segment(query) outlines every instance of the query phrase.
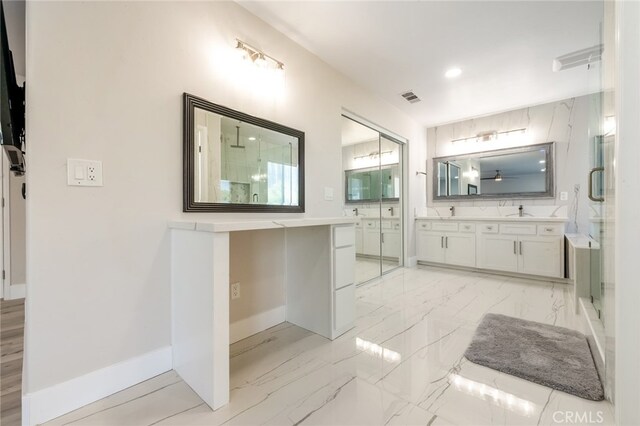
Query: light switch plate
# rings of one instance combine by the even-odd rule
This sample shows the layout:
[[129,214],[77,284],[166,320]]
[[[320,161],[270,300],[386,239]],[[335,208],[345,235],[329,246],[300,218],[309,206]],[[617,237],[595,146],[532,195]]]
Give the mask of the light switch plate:
[[568,192],[560,192],[560,200],[563,201],[567,201],[568,199]]
[[324,199],[327,201],[332,201],[334,198],[334,189],[330,187],[325,187],[324,190]]
[[91,186],[96,187],[103,186],[102,161],[78,159],[67,159],[67,168],[68,186]]

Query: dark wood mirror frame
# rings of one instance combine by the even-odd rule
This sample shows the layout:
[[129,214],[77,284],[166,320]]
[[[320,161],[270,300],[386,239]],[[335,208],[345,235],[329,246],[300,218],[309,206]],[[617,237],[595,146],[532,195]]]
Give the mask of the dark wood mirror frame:
[[[184,92],[183,99],[183,212],[230,212],[303,213],[305,209],[304,152],[305,133],[301,131],[267,120],[259,118],[219,105]],[[293,206],[262,204],[246,204],[195,202],[194,189],[194,158],[193,154],[195,147],[194,135],[195,119],[195,107],[200,109],[297,138],[298,142],[298,205]]]

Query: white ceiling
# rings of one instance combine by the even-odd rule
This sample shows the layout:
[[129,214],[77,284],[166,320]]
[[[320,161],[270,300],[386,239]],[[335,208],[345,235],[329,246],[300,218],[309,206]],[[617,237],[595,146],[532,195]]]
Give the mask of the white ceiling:
[[379,136],[378,132],[370,128],[363,125],[343,116],[342,119],[342,145],[345,146],[356,144],[366,141],[378,140]]
[[[577,50],[598,44],[603,2],[595,1],[309,1],[240,1],[241,5],[361,85],[369,89],[407,113],[423,124],[429,126],[590,93],[597,82],[589,81],[585,66],[554,73],[550,69],[553,58]],[[423,101],[410,105],[399,94],[412,89]],[[444,78],[445,71],[454,66],[462,68],[462,75],[453,81]]]

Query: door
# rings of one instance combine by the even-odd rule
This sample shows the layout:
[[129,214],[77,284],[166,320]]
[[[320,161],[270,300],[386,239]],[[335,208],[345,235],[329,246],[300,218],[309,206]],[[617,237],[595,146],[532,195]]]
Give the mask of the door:
[[342,159],[345,196],[344,214],[358,217],[356,243],[356,284],[366,282],[403,265],[403,175],[403,143],[373,128],[343,116],[342,125],[343,146]]
[[516,236],[508,236],[495,234],[482,234],[480,244],[480,249],[478,253],[478,265],[482,268],[504,271],[518,272],[517,242]]
[[445,237],[445,263],[453,265],[475,267],[476,265],[476,246],[475,235],[459,233],[457,234],[447,234]]
[[402,236],[402,153],[402,144],[381,133],[380,138],[380,164],[381,170],[380,177],[381,199],[380,209],[381,225],[381,273],[385,273],[403,265]]
[[417,232],[417,243],[418,251],[417,256],[419,261],[442,263],[445,261],[444,248],[444,234],[440,233],[424,232]]
[[553,277],[562,277],[561,258],[561,240],[557,238],[552,238],[532,236],[520,236],[518,239],[518,271],[522,273]]

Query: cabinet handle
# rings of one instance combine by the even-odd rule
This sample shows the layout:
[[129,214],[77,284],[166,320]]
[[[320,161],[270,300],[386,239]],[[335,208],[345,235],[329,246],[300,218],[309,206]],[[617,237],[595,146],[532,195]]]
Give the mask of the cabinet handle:
[[553,228],[546,228],[544,229],[548,232],[552,232],[553,230]]
[[441,248],[444,248],[444,236],[441,236]]
[[522,252],[522,241],[520,241],[519,244],[519,249],[520,255],[524,254]]
[[445,248],[448,248],[448,237],[449,236],[445,237]]
[[384,243],[384,233],[381,233],[381,242]]
[[491,230],[494,228],[491,226],[487,226],[487,230]]
[[516,243],[515,239],[513,242],[513,253],[516,254],[517,254]]

